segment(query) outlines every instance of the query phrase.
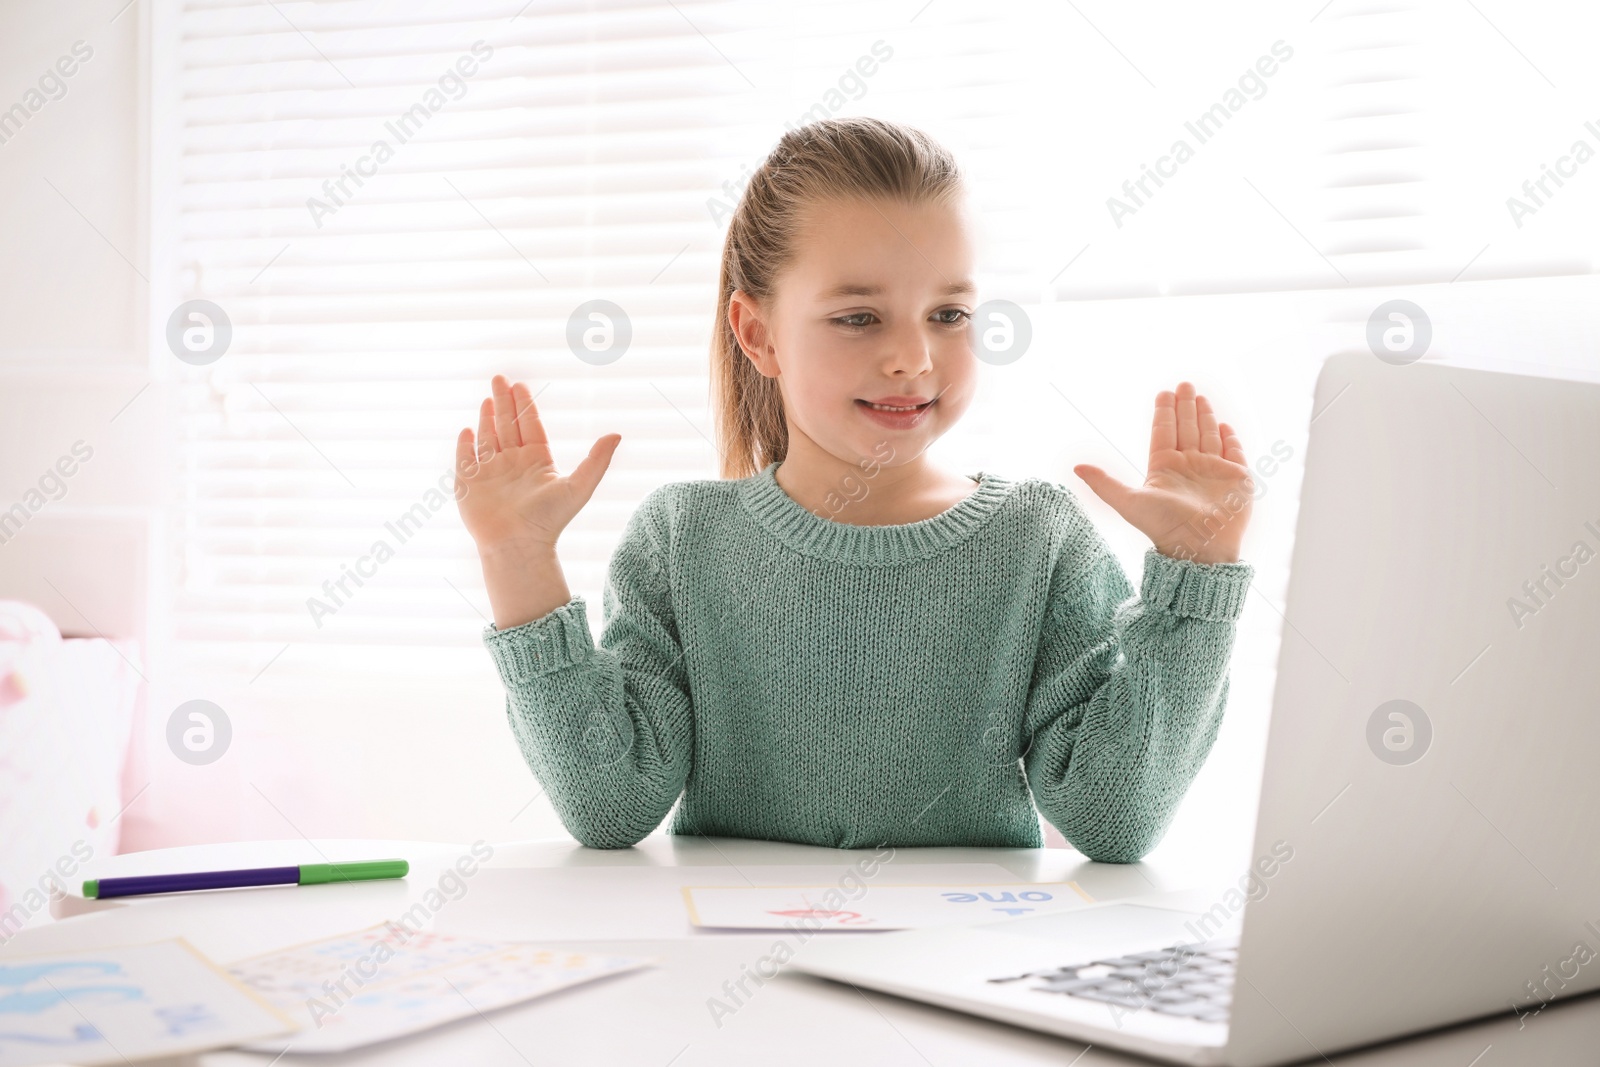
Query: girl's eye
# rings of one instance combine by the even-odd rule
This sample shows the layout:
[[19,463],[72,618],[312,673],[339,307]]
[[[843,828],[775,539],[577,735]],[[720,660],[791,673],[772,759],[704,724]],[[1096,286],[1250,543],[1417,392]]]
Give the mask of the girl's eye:
[[849,328],[861,329],[871,325],[875,318],[874,314],[867,312],[861,312],[838,317],[831,320],[835,324]]
[[964,326],[971,317],[971,313],[959,308],[945,308],[935,313],[935,321],[946,326]]

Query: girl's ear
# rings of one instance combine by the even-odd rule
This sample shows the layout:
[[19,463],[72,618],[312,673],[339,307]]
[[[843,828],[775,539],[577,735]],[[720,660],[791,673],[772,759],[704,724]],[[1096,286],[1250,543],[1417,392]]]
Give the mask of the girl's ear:
[[768,340],[768,333],[759,303],[743,290],[735,290],[731,297],[728,310],[729,325],[743,353],[763,376],[774,378],[779,375],[779,369],[773,349]]

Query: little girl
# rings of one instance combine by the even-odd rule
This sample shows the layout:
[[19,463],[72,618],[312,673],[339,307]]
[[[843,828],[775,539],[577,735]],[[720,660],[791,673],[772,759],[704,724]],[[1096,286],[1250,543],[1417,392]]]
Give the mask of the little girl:
[[495,621],[484,638],[509,694],[509,720],[525,757],[570,833],[591,848],[626,848],[654,831],[677,803],[670,833],[784,840],[826,846],[1040,846],[1039,812],[1090,859],[1133,863],[1157,843],[1215,739],[1228,692],[1227,661],[1253,569],[1237,557],[1252,494],[1241,442],[1188,382],[1157,397],[1147,479],[1135,489],[1086,464],[1074,470],[1109,505],[1150,538],[1139,595],[1070,490],[1049,482],[939,470],[926,450],[961,417],[974,396],[972,229],[955,160],[922,132],[871,119],[821,120],[786,134],[749,183],[725,237],[712,359],[724,479],[667,484],[648,495],[631,519],[611,561],[598,646],[557,562],[557,537],[592,495],[621,438],[603,436],[569,475],[558,473],[528,387],[496,376],[478,424],[458,437],[459,509],[479,551]]

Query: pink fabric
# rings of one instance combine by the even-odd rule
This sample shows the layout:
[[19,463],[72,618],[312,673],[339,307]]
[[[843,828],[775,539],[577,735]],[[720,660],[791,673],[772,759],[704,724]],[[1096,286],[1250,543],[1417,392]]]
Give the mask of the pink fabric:
[[88,858],[116,852],[134,724],[142,691],[136,644],[101,640],[64,640],[46,615],[31,605],[0,600],[0,942],[9,937],[19,923],[36,920],[51,884],[75,886],[77,871]]

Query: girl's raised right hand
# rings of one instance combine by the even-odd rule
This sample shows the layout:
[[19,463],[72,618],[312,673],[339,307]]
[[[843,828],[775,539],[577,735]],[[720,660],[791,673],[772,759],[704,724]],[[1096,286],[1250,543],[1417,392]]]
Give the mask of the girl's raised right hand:
[[491,382],[492,396],[482,402],[476,439],[470,427],[462,430],[457,440],[456,495],[461,518],[481,552],[514,547],[553,548],[560,533],[591,498],[621,439],[619,434],[603,435],[570,475],[562,475],[552,460],[548,440],[528,387],[523,383],[510,384],[504,376],[496,375]]

